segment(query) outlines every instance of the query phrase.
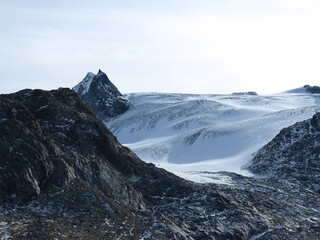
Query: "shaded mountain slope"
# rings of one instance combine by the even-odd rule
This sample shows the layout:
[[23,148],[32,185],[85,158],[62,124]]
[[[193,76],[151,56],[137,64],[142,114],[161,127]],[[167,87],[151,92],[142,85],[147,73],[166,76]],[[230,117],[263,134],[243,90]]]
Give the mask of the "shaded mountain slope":
[[[37,195],[53,186],[61,187],[66,185],[75,178],[79,178],[94,185],[105,193],[126,204],[138,207],[144,207],[141,197],[115,168],[111,163],[117,156],[122,149],[113,136],[95,116],[91,109],[80,100],[75,93],[67,89],[59,89],[58,91],[46,92],[39,90],[27,90],[10,95],[1,96],[1,119],[0,128],[3,133],[0,153],[1,165],[1,181],[7,184],[2,184],[1,193],[6,195],[13,194],[29,197]],[[120,155],[129,158],[125,151]],[[96,147],[90,147],[93,143]]]
[[[2,188],[10,185],[10,189],[3,189],[2,194],[20,194],[25,197],[38,195],[52,186],[62,187],[68,184],[72,179],[79,178],[93,185],[122,203],[139,208],[144,208],[144,204],[139,193],[133,189],[128,179],[133,179],[136,186],[144,185],[151,180],[155,180],[163,177],[167,183],[163,187],[174,182],[179,185],[182,180],[160,169],[156,169],[153,165],[144,163],[132,152],[127,148],[122,146],[88,106],[84,104],[74,92],[68,89],[60,89],[56,91],[26,90],[14,94],[1,96],[1,118],[0,127],[2,132],[1,159],[2,182],[11,181],[11,184],[2,184]],[[24,179],[14,178],[15,174]]]
[[320,194],[320,113],[316,113],[312,118],[295,124],[280,131],[280,133],[266,145],[256,153],[252,161],[252,165],[248,167],[253,173],[270,176],[274,176],[298,183]]

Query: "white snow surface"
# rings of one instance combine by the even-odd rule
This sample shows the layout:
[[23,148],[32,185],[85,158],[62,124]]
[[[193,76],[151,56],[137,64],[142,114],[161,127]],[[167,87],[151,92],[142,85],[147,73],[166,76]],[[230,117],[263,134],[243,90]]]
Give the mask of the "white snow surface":
[[292,89],[285,92],[283,93],[303,93],[301,94],[306,93],[307,93],[307,91],[305,87],[301,87],[301,88]]
[[246,167],[256,152],[278,134],[280,130],[295,123],[312,117],[315,113],[320,111],[320,96],[316,94],[310,94],[300,91],[292,91],[278,94],[261,96],[257,95],[204,95],[182,94],[146,93],[132,93],[125,96],[129,101],[130,107],[127,112],[105,123],[122,144],[130,148],[143,160],[154,164],[187,179],[199,182],[214,182],[230,184],[230,180],[222,175],[218,176],[216,172],[223,171],[233,172],[247,176],[251,176]]

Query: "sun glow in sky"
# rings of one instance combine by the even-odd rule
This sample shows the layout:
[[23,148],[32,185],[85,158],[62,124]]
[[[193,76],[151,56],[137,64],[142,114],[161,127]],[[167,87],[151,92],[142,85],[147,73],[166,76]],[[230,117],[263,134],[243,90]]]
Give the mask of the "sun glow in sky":
[[93,1],[44,1],[36,0],[24,1],[20,0],[4,1],[0,0],[0,29],[1,33],[0,44],[0,93],[9,93],[25,88],[54,89],[60,87],[72,87],[82,80],[88,71],[96,73],[100,67],[121,92],[147,92],[216,93],[230,93],[238,91],[255,91],[262,94],[279,92],[309,84],[320,85],[320,1],[306,0],[229,0],[225,1],[211,0],[177,0],[151,1],[145,0]]

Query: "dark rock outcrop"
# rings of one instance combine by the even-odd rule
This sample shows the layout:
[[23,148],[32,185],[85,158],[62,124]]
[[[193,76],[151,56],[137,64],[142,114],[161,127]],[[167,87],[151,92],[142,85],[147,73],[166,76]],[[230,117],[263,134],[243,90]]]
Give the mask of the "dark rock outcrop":
[[251,91],[247,92],[237,92],[231,93],[234,95],[254,95],[252,96],[259,95],[254,91]]
[[129,106],[127,101],[119,91],[113,84],[109,79],[105,73],[100,70],[96,75],[89,72],[83,80],[77,85],[73,89],[87,104],[93,108],[96,113],[103,121],[121,114],[128,110]]
[[[47,92],[40,90],[26,90],[10,95],[2,95],[0,99],[0,130],[2,134],[0,146],[0,166],[1,196],[6,197],[13,195],[27,199],[47,191],[54,186],[63,187],[74,179],[78,178],[95,186],[106,194],[125,204],[139,208],[144,208],[144,203],[141,196],[116,169],[115,164],[118,168],[122,159],[128,159],[128,166],[130,161],[134,162],[137,158],[133,153],[121,146],[110,132],[99,119],[97,119],[91,108],[87,107],[75,93],[68,89],[60,89],[56,91]],[[127,175],[133,174],[131,170],[127,169]]]
[[251,171],[257,174],[270,176],[274,176],[301,184],[307,188],[320,194],[320,113],[316,113],[311,119],[299,122],[287,128],[285,128],[270,142],[257,152],[253,159],[252,164],[249,168]]
[[306,92],[314,94],[320,94],[320,88],[319,86],[315,86],[305,85],[304,87],[306,90]]

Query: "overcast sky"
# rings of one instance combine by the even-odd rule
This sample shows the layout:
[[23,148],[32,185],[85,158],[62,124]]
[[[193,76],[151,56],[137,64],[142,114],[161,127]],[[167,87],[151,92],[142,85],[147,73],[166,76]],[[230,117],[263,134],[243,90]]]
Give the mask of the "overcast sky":
[[24,88],[54,89],[60,87],[72,87],[82,80],[87,72],[97,72],[99,68],[107,74],[112,82],[124,93],[137,92],[228,93],[239,91],[256,91],[261,94],[275,93],[309,84],[320,86],[320,1],[306,0],[166,0],[159,1],[147,0],[82,1],[78,0],[27,0],[0,0],[0,93],[14,92]]

